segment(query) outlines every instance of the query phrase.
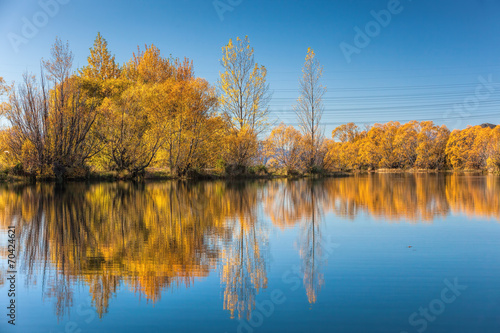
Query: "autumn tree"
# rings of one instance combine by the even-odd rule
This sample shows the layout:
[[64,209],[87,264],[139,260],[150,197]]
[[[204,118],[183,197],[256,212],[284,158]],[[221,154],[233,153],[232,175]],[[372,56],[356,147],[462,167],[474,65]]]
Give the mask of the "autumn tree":
[[[149,112],[153,114],[157,121],[162,122],[165,129],[165,142],[161,150],[159,158],[163,158],[174,175],[185,176],[189,171],[206,166],[208,161],[212,159],[211,153],[215,150],[212,144],[214,140],[220,141],[225,129],[220,122],[215,119],[215,108],[217,104],[217,98],[214,90],[207,81],[190,75],[178,80],[170,80],[158,86],[158,92],[148,95],[152,107]],[[191,68],[191,64],[185,62],[182,66],[176,67],[176,71],[187,70],[185,66]]]
[[102,80],[114,79],[118,77],[120,73],[118,64],[115,61],[115,57],[111,55],[108,49],[107,41],[98,33],[93,46],[90,50],[90,54],[87,60],[88,64],[79,71],[80,75],[85,78],[99,79]]
[[123,79],[119,65],[108,49],[108,43],[99,32],[90,51],[90,55],[87,58],[87,65],[77,71],[82,82],[82,86],[91,101],[99,106],[106,97],[110,97],[117,96],[126,89],[126,80]]
[[343,171],[347,171],[359,168],[358,167],[358,157],[359,145],[355,143],[345,142],[336,142],[332,140],[324,140],[327,147],[327,152],[324,163],[325,165],[325,169],[333,170],[335,169]]
[[339,126],[332,131],[332,136],[335,140],[336,139],[342,143],[348,142],[352,143],[356,141],[362,134],[361,130],[356,124],[351,122],[351,123],[344,124]]
[[486,169],[488,165],[488,160],[490,156],[490,152],[489,147],[492,136],[493,129],[489,127],[477,127],[477,133],[469,155],[469,164],[472,168],[479,169]]
[[[51,58],[42,62],[48,78],[53,84],[50,94],[50,123],[49,132],[50,158],[54,174],[58,177],[64,176],[67,168],[82,167],[86,161],[100,150],[99,141],[88,136],[97,115],[96,106],[92,103],[87,103],[87,98],[82,91],[81,84],[77,78],[71,75],[73,60],[73,55],[68,44],[57,38],[51,50]],[[42,92],[45,90],[42,81]]]
[[[12,129],[7,128],[3,130],[0,126],[0,168],[3,168],[12,164],[13,160],[17,157],[14,153],[11,148],[12,146],[11,142],[12,134]],[[0,77],[0,116],[1,118],[10,107],[9,103],[7,102],[9,93],[11,87],[7,85],[3,77]],[[19,152],[21,147],[19,147],[18,152]]]
[[381,148],[381,138],[384,134],[383,128],[378,124],[376,124],[367,131],[365,136],[359,144],[359,158],[364,168],[371,169],[375,169],[379,167],[380,162],[382,158]]
[[[119,79],[115,80],[114,91],[110,94],[105,94],[100,110],[103,118],[103,125],[107,130],[103,133],[105,145],[98,164],[105,169],[111,169],[120,171],[127,170],[133,175],[141,174],[153,161],[165,141],[166,127],[160,123],[159,115],[164,113],[166,106],[161,104],[158,100],[168,101],[164,92],[159,89],[158,84],[163,83],[169,79],[173,79],[174,70],[169,59],[161,57],[160,50],[153,45],[146,46],[145,51],[138,49],[129,62],[124,65]],[[113,82],[111,78],[104,81],[104,83]],[[154,100],[152,96],[158,97]]]
[[[267,69],[255,62],[254,50],[250,45],[247,35],[244,39],[238,37],[234,43],[231,38],[227,45],[223,47],[223,56],[221,62],[223,69],[218,82],[219,98],[219,107],[221,116],[228,123],[228,128],[224,158],[226,166],[233,170],[244,170],[253,160],[258,150],[257,135],[266,130],[268,123],[270,94],[269,87],[266,81],[267,75]],[[246,138],[253,141],[245,142]],[[242,154],[236,156],[230,154]]]
[[500,171],[500,126],[496,126],[490,133],[490,140],[487,147],[487,152],[488,156],[487,163],[489,169],[497,172]]
[[22,146],[18,147],[15,152],[12,148],[12,141],[13,135],[11,127],[6,129],[1,129],[0,132],[0,170],[14,165],[19,159],[20,153]]
[[269,86],[266,81],[267,75],[267,71],[264,66],[260,66],[255,62],[254,55],[254,49],[250,45],[248,35],[243,39],[237,38],[235,44],[231,38],[228,44],[223,47],[223,56],[221,62],[224,71],[220,73],[219,84],[220,96],[219,100],[221,113],[226,120],[231,126],[233,130],[239,131],[245,128],[258,134],[265,130],[268,124],[268,120],[269,110],[268,105],[270,98]]
[[[108,125],[105,154],[108,158],[113,169],[128,170],[133,174],[141,173],[150,166],[168,167],[173,175],[183,176],[192,170],[199,169],[214,161],[216,153],[223,154],[220,143],[225,127],[215,114],[217,103],[216,93],[206,80],[194,77],[193,63],[187,59],[181,60],[163,57],[160,50],[152,44],[134,54],[132,58],[123,68],[121,79],[126,82],[124,91],[108,97],[103,104],[102,110]],[[219,141],[218,150],[214,141]]]
[[425,121],[420,123],[420,131],[417,136],[417,143],[418,145],[416,149],[417,159],[414,164],[417,168],[428,169],[444,169],[446,165],[446,156],[445,152],[450,132],[445,126],[437,126],[431,121]]
[[[41,173],[45,168],[48,176],[52,175],[60,179],[64,177],[69,169],[82,167],[87,159],[97,152],[97,144],[89,138],[88,134],[94,122],[96,115],[95,107],[87,102],[86,98],[83,94],[78,79],[70,75],[73,57],[68,45],[57,38],[51,50],[51,58],[42,62],[46,74],[42,73],[40,83],[33,75],[25,74],[21,85],[10,92],[8,107],[5,111],[5,115],[12,127],[11,133],[13,136],[10,141],[21,150],[20,155],[25,158],[23,163],[30,171]],[[53,83],[49,87],[48,82]]]
[[284,168],[287,173],[295,171],[300,171],[302,167],[303,141],[300,132],[292,126],[286,126],[283,122],[280,125],[274,128],[265,142],[267,149],[267,153],[275,159],[280,167]]
[[375,123],[374,127],[380,126],[381,131],[379,132],[380,136],[376,139],[379,140],[379,152],[381,155],[381,159],[379,163],[379,167],[384,168],[397,168],[399,156],[396,155],[396,143],[395,141],[397,133],[400,127],[400,123],[392,121],[387,123],[379,125]]
[[445,150],[448,161],[454,169],[471,169],[480,168],[482,163],[476,158],[472,157],[474,143],[480,129],[479,126],[470,126],[462,130],[455,130],[451,133]]
[[326,140],[325,143],[327,152],[325,158],[324,164],[326,169],[336,169],[345,170],[360,169],[362,165],[360,154],[361,143],[366,135],[366,131],[362,130],[354,123],[347,123],[339,126],[332,131],[332,138],[335,140]]
[[250,128],[246,127],[238,131],[234,129],[229,129],[224,137],[223,146],[224,144],[224,151],[223,156],[226,164],[225,167],[227,172],[232,175],[244,173],[246,167],[250,165],[259,148],[259,144],[257,136]]
[[145,45],[145,50],[143,51],[138,47],[136,52],[134,52],[132,58],[124,65],[123,72],[124,77],[132,82],[149,83],[157,83],[164,82],[175,75],[175,69],[172,59],[161,57],[161,51],[153,44],[151,45]]
[[420,124],[416,121],[411,121],[400,126],[397,130],[395,135],[393,145],[394,143],[395,166],[399,168],[412,168],[414,165],[417,159],[418,134],[420,130]]
[[5,111],[5,116],[10,123],[12,128],[15,128],[15,133],[18,138],[15,141],[19,142],[17,149],[10,149],[15,147],[9,147],[9,151],[15,151],[20,158],[22,154],[23,146],[26,145],[25,150],[29,148],[37,157],[30,167],[36,170],[41,168],[46,162],[46,143],[48,135],[49,115],[48,95],[45,88],[40,89],[34,76],[26,74],[23,75],[23,83],[11,92],[9,99],[9,106]]
[[321,125],[321,120],[324,109],[322,99],[327,89],[320,83],[323,72],[323,68],[315,57],[314,51],[309,47],[302,71],[303,75],[299,81],[300,87],[300,95],[294,108],[298,119],[300,129],[306,141],[307,147],[306,149],[307,157],[306,167],[310,170],[315,166],[323,164],[321,163],[319,151],[324,138],[323,129]]
[[3,77],[0,77],[0,117],[2,117],[5,113],[5,112],[9,107],[8,103],[7,102],[9,93],[13,87],[8,85],[5,81]]
[[118,171],[127,170],[134,175],[141,173],[146,168],[150,165],[165,139],[157,130],[159,128],[151,126],[151,120],[145,112],[142,106],[143,102],[142,95],[144,91],[143,87],[137,86],[133,86],[123,93],[119,98],[112,100],[107,100],[103,103],[102,110],[107,120],[106,145],[104,152],[110,161],[109,167]]

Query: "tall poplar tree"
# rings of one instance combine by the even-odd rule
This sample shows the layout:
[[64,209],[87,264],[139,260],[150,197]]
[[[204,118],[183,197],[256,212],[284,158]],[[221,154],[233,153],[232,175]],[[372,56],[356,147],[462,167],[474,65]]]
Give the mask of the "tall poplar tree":
[[300,95],[294,108],[297,116],[300,129],[305,139],[307,155],[307,166],[310,170],[316,165],[320,164],[319,157],[319,151],[324,139],[323,129],[321,125],[321,120],[324,109],[322,99],[327,89],[320,83],[323,72],[323,68],[315,57],[313,49],[309,48],[302,71],[303,73],[302,77],[299,81],[300,87]]

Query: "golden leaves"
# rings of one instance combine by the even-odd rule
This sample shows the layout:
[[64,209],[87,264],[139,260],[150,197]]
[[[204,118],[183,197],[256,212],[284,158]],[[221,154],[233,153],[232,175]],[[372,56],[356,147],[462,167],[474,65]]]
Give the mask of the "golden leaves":
[[231,39],[223,50],[223,56],[221,61],[224,71],[220,73],[219,85],[220,93],[219,102],[222,116],[234,130],[238,131],[248,127],[257,134],[261,133],[265,129],[268,124],[268,105],[270,97],[269,87],[266,82],[267,72],[266,68],[257,64],[254,59],[254,49],[250,47],[248,36],[243,39],[237,38],[235,45]]
[[90,50],[90,54],[87,59],[88,65],[80,70],[78,71],[83,78],[105,80],[114,79],[118,78],[120,74],[120,70],[118,65],[115,61],[115,57],[111,55],[108,49],[106,40],[98,33],[93,46]]
[[499,138],[500,126],[494,129],[487,127],[476,126],[451,132],[444,126],[438,126],[429,121],[418,122],[412,121],[402,125],[397,122],[391,122],[384,124],[376,124],[371,128],[361,132],[353,123],[337,127],[331,135],[340,142],[328,142],[327,164],[341,170],[386,168],[393,169],[409,169],[413,168],[441,170],[446,168],[449,164],[454,169],[464,169],[483,170],[488,167],[492,170],[498,170],[499,152]]
[[451,165],[455,169],[484,169],[488,167],[498,170],[499,163],[493,161],[499,161],[499,145],[500,141],[499,134],[499,125],[494,130],[489,127],[474,126],[470,126],[462,130],[454,130],[450,136],[446,146],[446,155]]

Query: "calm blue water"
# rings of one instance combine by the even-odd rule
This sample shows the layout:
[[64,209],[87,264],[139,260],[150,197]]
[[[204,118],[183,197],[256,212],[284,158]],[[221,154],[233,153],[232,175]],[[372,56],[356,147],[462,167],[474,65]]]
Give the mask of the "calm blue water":
[[[1,270],[3,283],[0,287],[1,332],[373,332],[500,332],[500,178],[492,176],[442,175],[366,175],[340,179],[255,181],[231,183],[221,182],[114,183],[22,186],[6,185],[0,187]],[[16,226],[18,269],[16,276],[16,327],[7,324],[8,284],[5,280],[7,268],[7,227]]]

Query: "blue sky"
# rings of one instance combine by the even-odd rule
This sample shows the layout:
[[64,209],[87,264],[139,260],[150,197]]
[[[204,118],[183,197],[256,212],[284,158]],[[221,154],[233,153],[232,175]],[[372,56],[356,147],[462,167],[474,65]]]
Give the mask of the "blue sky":
[[[298,80],[307,49],[312,46],[325,69],[323,82],[326,87],[324,121],[327,136],[336,125],[352,121],[360,125],[386,121],[433,120],[454,129],[486,122],[499,124],[500,88],[500,1],[492,0],[451,1],[409,0],[356,1],[352,0],[311,1],[301,0],[219,0],[218,6],[229,10],[217,10],[213,0],[139,1],[106,1],[60,0],[57,11],[49,5],[49,15],[42,14],[44,5],[58,0],[0,1],[0,75],[9,81],[19,80],[24,70],[39,72],[41,57],[48,57],[50,48],[56,36],[69,42],[75,56],[75,67],[83,67],[98,30],[107,40],[111,51],[120,63],[127,61],[138,46],[154,43],[165,56],[187,57],[193,60],[197,75],[215,84],[220,70],[221,49],[231,38],[248,35],[258,63],[267,66],[270,86],[274,92],[271,106],[273,117],[291,124],[297,123],[291,107],[298,96]],[[26,37],[22,30],[27,21],[41,26]],[[358,48],[348,61],[340,45],[348,45]],[[376,22],[373,13],[390,13],[381,24]],[[359,28],[369,39],[358,38],[357,45],[355,27]],[[25,39],[16,45],[12,41],[14,35]]]

